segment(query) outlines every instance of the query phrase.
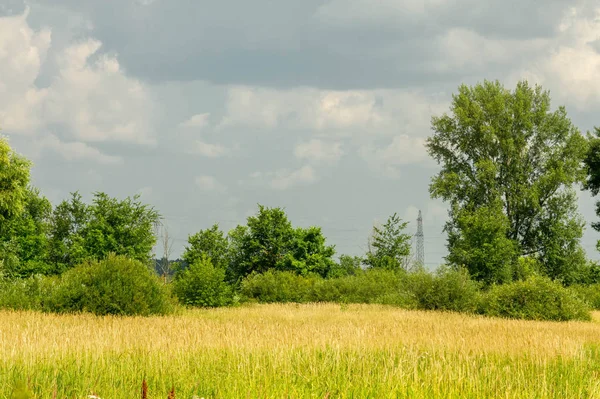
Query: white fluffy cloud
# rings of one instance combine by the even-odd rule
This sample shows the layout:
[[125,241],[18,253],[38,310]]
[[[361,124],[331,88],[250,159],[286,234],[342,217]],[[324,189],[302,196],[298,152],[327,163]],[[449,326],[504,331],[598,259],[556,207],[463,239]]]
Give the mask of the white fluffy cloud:
[[582,8],[572,8],[565,16],[557,28],[560,33],[558,38],[547,44],[544,54],[529,62],[527,66],[517,69],[510,73],[508,79],[511,83],[520,79],[526,79],[531,82],[541,84],[545,89],[549,89],[555,105],[568,105],[568,108],[575,108],[580,111],[587,112],[595,110],[600,104],[600,49],[595,45],[600,37],[600,6],[593,12],[586,11]]
[[35,83],[43,68],[47,52],[51,45],[51,31],[45,28],[35,33],[27,22],[28,10],[22,15],[0,18],[0,124],[8,133],[31,134],[47,125],[60,126],[77,141],[86,142],[117,141],[151,145],[155,142],[152,124],[150,120],[153,113],[153,101],[142,83],[126,75],[115,57],[99,53],[101,42],[89,39],[55,51],[58,55],[56,60],[58,72],[46,88],[38,88]]
[[385,115],[377,104],[378,91],[326,91],[314,89],[295,89],[279,90],[245,86],[243,87],[231,87],[228,91],[228,100],[226,106],[226,115],[220,125],[221,128],[236,126],[247,126],[271,129],[284,126],[289,128],[314,129],[318,131],[341,130],[382,127],[388,119],[390,115]]
[[51,43],[51,33],[49,29],[45,29],[35,32],[27,25],[28,10],[22,15],[0,18],[0,125],[4,130],[13,131],[19,131],[31,134],[40,124],[40,108],[46,97],[47,91],[35,88],[34,83],[39,73]]
[[315,162],[321,162],[334,163],[340,160],[344,153],[341,142],[329,142],[319,139],[313,139],[299,144],[294,148],[294,154],[298,159],[307,160]]

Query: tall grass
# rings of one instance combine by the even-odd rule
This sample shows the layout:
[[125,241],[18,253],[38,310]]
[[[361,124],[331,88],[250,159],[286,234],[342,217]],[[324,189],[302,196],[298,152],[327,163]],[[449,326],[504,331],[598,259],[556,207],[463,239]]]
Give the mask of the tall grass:
[[284,305],[274,304],[222,309],[188,311],[179,315],[142,318],[82,315],[53,315],[30,312],[0,311],[0,398],[10,398],[13,387],[23,380],[38,398],[79,398],[94,393],[102,398],[139,398],[141,382],[145,379],[148,385],[148,398],[166,398],[173,386],[177,391],[177,398],[191,398],[195,395],[206,398],[366,397],[455,398],[512,397],[536,398],[571,397],[600,398],[600,322],[573,322],[561,323],[495,319],[452,313],[411,311],[376,305]]

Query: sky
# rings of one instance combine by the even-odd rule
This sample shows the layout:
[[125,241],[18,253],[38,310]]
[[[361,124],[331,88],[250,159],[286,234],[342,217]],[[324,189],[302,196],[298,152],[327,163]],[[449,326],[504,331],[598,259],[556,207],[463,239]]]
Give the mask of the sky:
[[[429,269],[441,264],[446,253],[443,226],[447,216],[447,203],[430,199],[428,186],[438,167],[428,156],[423,144],[431,132],[431,117],[446,112],[459,85],[497,79],[511,89],[522,78],[550,90],[554,108],[564,104],[573,122],[583,133],[600,124],[600,1],[573,0],[250,0],[0,0],[0,126],[15,150],[33,161],[32,181],[55,205],[77,189],[88,201],[96,190],[121,198],[137,194],[160,212],[174,240],[173,257],[181,254],[188,236],[217,222],[225,232],[257,212],[257,204],[283,207],[295,226],[319,225],[340,254],[363,255],[371,228],[394,213],[409,222],[408,231],[415,234],[418,209],[424,213],[425,261]],[[580,194],[580,211],[588,222],[596,220],[593,198],[585,191]],[[582,244],[591,258],[599,259],[595,244],[600,235],[588,227]]]

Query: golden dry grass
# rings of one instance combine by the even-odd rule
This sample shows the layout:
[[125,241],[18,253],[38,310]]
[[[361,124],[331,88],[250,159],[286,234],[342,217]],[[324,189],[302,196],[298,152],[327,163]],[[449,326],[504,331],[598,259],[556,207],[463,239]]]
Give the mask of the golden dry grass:
[[594,323],[574,322],[564,323],[503,320],[447,313],[421,312],[369,305],[329,305],[259,305],[229,309],[187,311],[177,316],[142,318],[99,317],[88,315],[47,315],[31,312],[0,312],[0,398],[9,398],[12,387],[19,379],[26,379],[38,398],[51,398],[55,389],[61,397],[84,397],[92,391],[103,398],[138,398],[142,378],[148,379],[150,397],[166,397],[171,386],[175,385],[179,397],[274,397],[429,397],[600,397],[600,314],[594,314]]

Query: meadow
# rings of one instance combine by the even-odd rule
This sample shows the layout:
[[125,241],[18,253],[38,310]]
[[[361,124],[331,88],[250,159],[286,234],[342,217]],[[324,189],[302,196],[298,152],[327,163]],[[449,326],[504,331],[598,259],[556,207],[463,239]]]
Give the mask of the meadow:
[[499,319],[454,313],[413,311],[378,305],[290,304],[272,304],[201,310],[185,310],[175,315],[155,317],[124,317],[83,315],[59,315],[30,312],[0,311],[0,399],[11,398],[14,386],[24,381],[36,398],[84,398],[92,394],[105,398],[140,398],[141,381],[147,379],[149,398],[165,398],[174,386],[177,398],[377,398],[485,398],[489,397],[524,398],[600,398],[600,313],[594,313],[592,322],[541,322]]

